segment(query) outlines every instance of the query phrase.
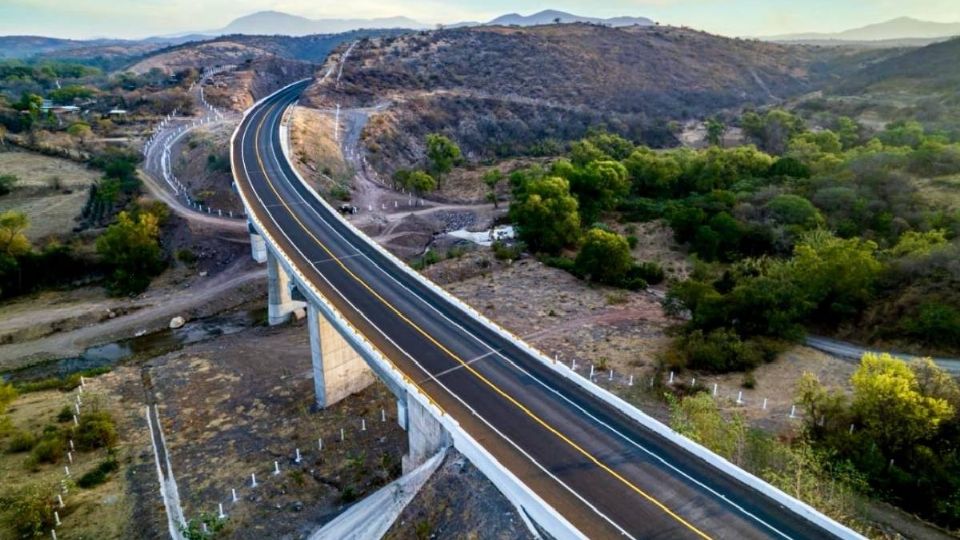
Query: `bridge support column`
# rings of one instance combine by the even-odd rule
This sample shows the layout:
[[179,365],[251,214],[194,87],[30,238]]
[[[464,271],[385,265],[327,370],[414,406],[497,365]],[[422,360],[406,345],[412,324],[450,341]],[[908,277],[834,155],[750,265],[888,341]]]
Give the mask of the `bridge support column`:
[[288,321],[291,315],[301,309],[298,318],[302,317],[303,303],[292,300],[290,278],[286,272],[281,266],[275,255],[268,250],[266,258],[268,275],[268,321],[270,325],[277,325]]
[[402,470],[404,474],[413,470],[435,454],[452,445],[452,439],[450,435],[438,420],[424,407],[408,393],[405,400],[405,406],[398,400],[398,413],[406,415],[406,420],[400,419],[400,424],[408,431],[408,453],[402,457]]
[[262,236],[254,231],[253,230],[250,234],[251,254],[253,259],[257,262],[262,264],[267,261],[267,250],[265,240]]
[[307,304],[307,322],[310,334],[311,354],[317,405],[320,409],[327,407],[354,393],[359,392],[374,382],[374,374],[365,361],[342,336],[337,329],[319,310],[311,301]]

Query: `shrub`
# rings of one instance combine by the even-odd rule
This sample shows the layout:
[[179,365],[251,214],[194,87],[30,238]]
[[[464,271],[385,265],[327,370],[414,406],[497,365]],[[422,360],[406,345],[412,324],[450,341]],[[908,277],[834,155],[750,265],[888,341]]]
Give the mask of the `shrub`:
[[685,367],[715,372],[727,372],[755,368],[764,362],[763,350],[756,341],[743,341],[733,330],[721,328],[705,333],[701,330],[696,330],[676,340],[672,357],[668,361],[677,367]]
[[523,250],[522,244],[517,244],[509,245],[500,241],[495,241],[491,246],[494,256],[497,260],[518,260],[522,254]]
[[58,413],[56,418],[59,423],[68,422],[73,418],[74,410],[68,405],[64,405]]
[[185,264],[192,265],[198,260],[198,256],[189,248],[182,248],[176,251],[176,259]]
[[117,434],[115,424],[109,413],[99,411],[82,415],[77,431],[76,440],[78,446],[83,449],[88,450],[113,447],[117,441]]
[[46,435],[38,442],[33,447],[30,458],[34,463],[58,463],[65,453],[65,445],[63,439],[58,433]]
[[19,538],[31,538],[47,533],[54,523],[52,500],[49,494],[55,491],[51,488],[42,488],[36,485],[32,485],[22,489],[9,498],[5,497],[3,505],[6,511],[6,525],[15,532]]
[[594,228],[587,233],[585,243],[575,259],[575,266],[579,273],[588,276],[597,282],[614,285],[620,285],[626,277],[633,263],[627,241],[620,235]]
[[411,263],[411,267],[417,270],[421,270],[438,262],[441,260],[440,256],[434,251],[428,251],[422,256],[415,260]]
[[352,196],[348,188],[340,185],[336,185],[329,190],[329,196],[335,200],[344,201],[350,201]]
[[0,383],[0,414],[6,411],[7,406],[17,398],[18,392],[12,383]]
[[103,483],[109,478],[109,474],[117,470],[119,466],[115,458],[111,456],[102,462],[94,469],[86,473],[79,478],[77,482],[77,486],[87,489],[94,487]]
[[8,194],[12,191],[15,185],[18,181],[17,177],[13,175],[0,175],[0,196]]
[[627,242],[631,250],[636,248],[639,242],[639,238],[634,235],[630,235],[626,237]]
[[653,262],[641,262],[633,266],[628,274],[628,278],[634,279],[636,278],[640,278],[650,284],[657,284],[662,282],[665,277],[665,272],[660,264]]
[[32,450],[36,442],[36,438],[31,433],[21,430],[17,430],[12,434],[7,447],[8,452],[13,453],[26,452]]

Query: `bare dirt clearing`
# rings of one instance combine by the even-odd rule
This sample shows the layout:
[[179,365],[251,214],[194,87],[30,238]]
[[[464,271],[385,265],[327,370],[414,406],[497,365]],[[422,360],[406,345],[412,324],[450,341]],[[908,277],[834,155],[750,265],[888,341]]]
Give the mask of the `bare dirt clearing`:
[[[193,518],[201,512],[214,512],[221,501],[229,518],[225,535],[231,538],[302,537],[343,510],[350,503],[399,476],[401,455],[405,452],[405,434],[397,424],[394,396],[379,383],[325,410],[313,413],[314,396],[307,329],[302,324],[258,329],[192,346],[149,361],[143,369],[158,405],[186,517]],[[302,463],[293,462],[296,448],[301,451]],[[256,474],[258,487],[251,488],[251,474]],[[239,501],[232,502],[231,489],[236,489]],[[272,475],[277,460],[282,474]],[[381,409],[386,413],[386,422],[381,422]],[[322,437],[323,451],[317,448]]]
[[24,212],[29,218],[31,226],[26,233],[30,240],[36,242],[51,236],[63,237],[69,234],[76,224],[75,219],[80,213],[87,198],[87,188],[99,178],[98,172],[69,160],[17,150],[0,151],[0,175],[14,175],[19,179],[11,193],[0,198],[0,211],[17,210]]

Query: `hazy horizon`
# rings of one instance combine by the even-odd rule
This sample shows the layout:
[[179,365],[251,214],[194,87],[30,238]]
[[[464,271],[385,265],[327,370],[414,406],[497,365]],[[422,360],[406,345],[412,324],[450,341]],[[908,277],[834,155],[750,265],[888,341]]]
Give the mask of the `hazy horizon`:
[[[141,38],[217,29],[237,18],[260,11],[280,11],[309,18],[372,18],[406,16],[428,24],[485,21],[506,13],[530,14],[546,9],[556,9],[580,15],[597,17],[630,16],[648,17],[664,24],[688,26],[727,36],[757,36],[815,32],[836,32],[905,16],[935,22],[960,22],[960,3],[953,0],[917,0],[908,4],[893,0],[808,0],[801,2],[784,0],[740,0],[611,0],[590,4],[566,0],[547,2],[520,0],[463,0],[452,2],[433,0],[354,0],[349,7],[338,3],[313,3],[306,0],[205,0],[201,3],[190,0],[77,0],[65,5],[61,0],[5,0],[0,9],[0,35],[33,35],[79,39],[102,38]],[[140,17],[136,24],[131,24],[131,17]]]

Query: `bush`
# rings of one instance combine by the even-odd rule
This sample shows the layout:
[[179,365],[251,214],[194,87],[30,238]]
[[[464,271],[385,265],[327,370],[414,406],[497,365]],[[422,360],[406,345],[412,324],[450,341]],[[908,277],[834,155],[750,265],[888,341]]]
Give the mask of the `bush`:
[[115,458],[112,456],[99,464],[96,468],[86,473],[79,478],[77,482],[77,486],[87,489],[94,487],[103,483],[109,478],[109,474],[117,470],[119,466]]
[[633,264],[629,246],[626,240],[618,234],[594,228],[587,233],[585,243],[575,259],[575,266],[578,272],[597,282],[613,285],[618,285],[622,284]]
[[352,196],[348,188],[340,185],[336,185],[329,190],[329,196],[333,199],[341,201],[350,201]]
[[82,449],[89,450],[106,447],[107,448],[113,447],[117,441],[117,435],[115,423],[109,413],[99,411],[82,415],[77,432],[76,438],[77,446]]
[[627,242],[631,250],[635,249],[639,242],[639,238],[633,235],[630,235],[626,237]]
[[15,185],[18,181],[17,177],[13,175],[0,175],[0,196],[9,194],[13,189]]
[[500,241],[495,241],[491,246],[494,256],[497,260],[518,260],[522,254],[523,250],[522,244],[517,244],[509,245]]
[[721,373],[755,368],[763,363],[765,356],[762,349],[756,341],[743,341],[733,330],[721,328],[705,333],[701,330],[695,330],[687,335],[676,338],[669,362],[676,367],[683,367]]
[[32,450],[36,442],[36,438],[30,433],[26,431],[18,430],[12,434],[7,447],[7,451],[10,453],[26,452]]
[[45,436],[38,442],[33,447],[30,458],[34,463],[57,463],[64,455],[66,450],[64,441],[62,437],[59,433],[52,433]]
[[0,414],[6,411],[7,406],[17,398],[18,392],[12,383],[0,383]]
[[427,267],[440,262],[441,259],[437,252],[432,250],[427,252],[422,256],[416,259],[411,263],[411,267],[417,270],[422,270]]
[[31,538],[47,533],[54,524],[53,510],[52,506],[53,502],[49,494],[54,492],[53,488],[42,488],[34,484],[20,490],[12,496],[4,498],[3,506],[6,511],[6,525],[15,532],[19,538]]
[[192,265],[198,260],[198,256],[189,248],[182,248],[177,251],[175,255],[177,259],[181,262],[185,264]]
[[64,405],[58,413],[56,418],[58,422],[64,423],[65,422],[69,422],[72,418],[75,410],[68,405]]
[[633,266],[628,274],[629,279],[633,279],[640,278],[650,284],[657,284],[663,282],[666,274],[660,264],[653,262],[641,262]]

